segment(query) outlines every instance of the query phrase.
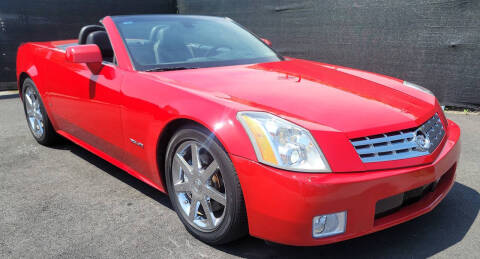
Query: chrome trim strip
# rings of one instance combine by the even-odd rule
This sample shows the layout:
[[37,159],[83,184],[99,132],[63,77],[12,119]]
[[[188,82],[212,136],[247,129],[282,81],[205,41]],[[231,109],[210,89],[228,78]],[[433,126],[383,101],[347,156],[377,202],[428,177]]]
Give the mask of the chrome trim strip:
[[439,145],[445,135],[445,128],[437,113],[433,117],[417,128],[403,130],[399,131],[352,139],[350,141],[363,162],[365,163],[376,162],[389,161],[423,156],[432,153]]
[[411,142],[405,142],[398,144],[393,144],[386,142],[389,143],[384,146],[378,147],[372,147],[360,149],[357,148],[357,153],[361,155],[364,154],[374,153],[389,152],[400,150],[415,148],[417,146],[415,143]]
[[365,145],[369,145],[379,143],[387,142],[389,141],[402,140],[406,138],[413,138],[414,136],[413,132],[403,133],[401,130],[398,135],[390,136],[385,135],[387,134],[383,134],[384,138],[379,138],[371,139],[367,137],[365,138],[368,140],[363,140],[352,142],[352,143],[355,147]]

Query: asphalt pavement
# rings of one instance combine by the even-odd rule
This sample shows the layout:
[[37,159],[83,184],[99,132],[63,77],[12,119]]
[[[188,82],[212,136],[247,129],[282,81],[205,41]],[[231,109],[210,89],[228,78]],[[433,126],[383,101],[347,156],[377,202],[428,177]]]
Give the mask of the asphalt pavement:
[[480,204],[480,116],[448,113],[448,117],[458,123],[462,130],[462,156],[458,167],[456,183],[446,198],[434,211],[411,221],[389,229],[359,238],[331,245],[305,248],[271,244],[256,238],[248,237],[230,244],[221,246],[209,246],[197,240],[188,234],[172,209],[168,197],[85,150],[67,141],[52,148],[45,147],[36,143],[29,132],[18,95],[12,93],[0,95],[0,258],[50,258],[54,257],[103,258],[133,257],[138,258],[221,258],[239,257],[254,258],[276,258],[283,257],[300,258],[319,257],[418,258],[430,257],[445,258],[480,258],[480,221],[478,215]]

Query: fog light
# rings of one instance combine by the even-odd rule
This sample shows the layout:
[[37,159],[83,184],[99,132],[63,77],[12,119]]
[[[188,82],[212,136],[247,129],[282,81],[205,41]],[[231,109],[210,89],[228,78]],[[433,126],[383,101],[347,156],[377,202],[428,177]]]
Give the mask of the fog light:
[[317,216],[313,217],[313,227],[312,229],[314,238],[319,238],[331,236],[343,233],[345,232],[347,217],[346,211],[336,213]]

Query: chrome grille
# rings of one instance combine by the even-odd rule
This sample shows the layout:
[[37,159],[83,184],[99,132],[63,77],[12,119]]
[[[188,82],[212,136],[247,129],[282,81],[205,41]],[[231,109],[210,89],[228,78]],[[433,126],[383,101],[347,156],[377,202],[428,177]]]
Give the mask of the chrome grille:
[[432,153],[438,146],[441,142],[445,134],[445,129],[437,113],[434,116],[422,125],[416,128],[398,131],[382,134],[358,138],[350,140],[361,159],[365,163],[397,160],[416,157],[426,155]]

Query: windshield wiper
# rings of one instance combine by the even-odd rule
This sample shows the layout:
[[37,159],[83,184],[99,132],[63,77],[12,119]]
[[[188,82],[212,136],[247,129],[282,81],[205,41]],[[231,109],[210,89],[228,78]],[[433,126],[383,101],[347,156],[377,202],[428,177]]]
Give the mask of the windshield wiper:
[[156,68],[145,70],[145,72],[156,72],[167,71],[182,70],[193,69],[197,69],[197,67],[168,67],[164,68]]

